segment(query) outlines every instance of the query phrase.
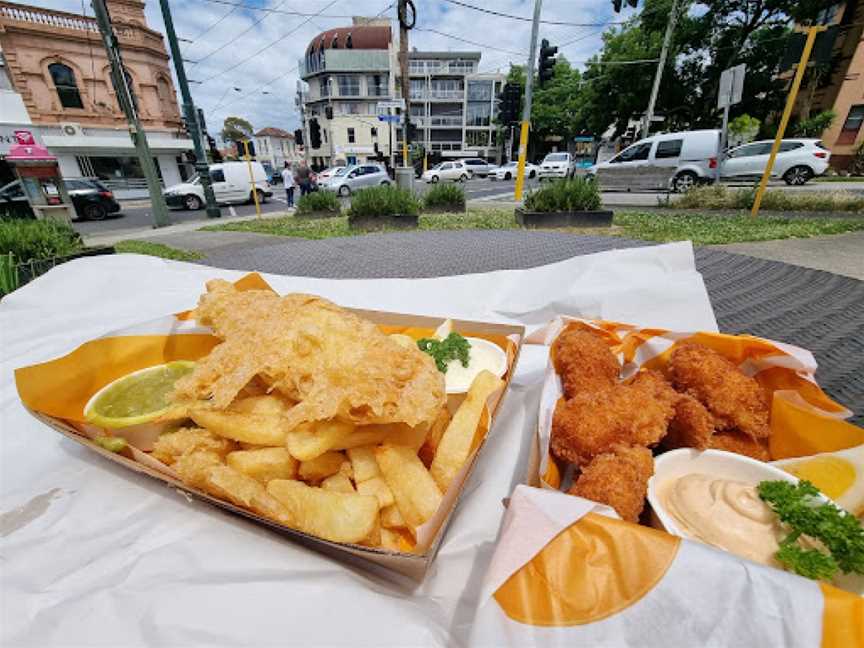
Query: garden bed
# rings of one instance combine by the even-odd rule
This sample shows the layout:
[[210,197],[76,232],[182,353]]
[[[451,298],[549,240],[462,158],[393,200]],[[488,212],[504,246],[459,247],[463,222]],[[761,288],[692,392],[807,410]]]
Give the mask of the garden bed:
[[520,226],[528,228],[595,227],[610,227],[613,219],[613,212],[608,210],[564,211],[545,212],[529,211],[518,207],[515,211],[516,221]]
[[355,230],[370,231],[396,229],[417,229],[419,218],[417,214],[388,214],[386,215],[364,216],[353,216],[349,217],[349,227]]

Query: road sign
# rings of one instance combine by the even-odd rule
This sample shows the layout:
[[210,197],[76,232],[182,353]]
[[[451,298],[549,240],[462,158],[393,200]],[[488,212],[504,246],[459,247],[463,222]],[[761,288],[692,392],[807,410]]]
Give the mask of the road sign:
[[745,64],[740,64],[736,66],[725,70],[721,74],[718,98],[718,108],[721,109],[737,104],[741,101],[743,93],[743,86],[746,70]]
[[377,102],[377,106],[378,110],[395,109],[405,109],[405,103],[404,99],[398,99],[396,100],[381,101]]
[[377,117],[379,121],[383,122],[400,124],[402,123],[402,119],[401,115],[378,115]]

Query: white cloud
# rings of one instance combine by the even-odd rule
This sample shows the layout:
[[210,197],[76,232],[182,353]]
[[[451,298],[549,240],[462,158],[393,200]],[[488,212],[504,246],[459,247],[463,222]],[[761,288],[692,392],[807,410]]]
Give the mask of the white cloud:
[[[172,0],[171,7],[178,37],[194,40],[191,44],[181,43],[184,58],[201,63],[186,65],[187,77],[204,83],[190,85],[196,105],[204,109],[211,133],[217,131],[227,114],[248,118],[256,129],[271,125],[292,130],[298,123],[294,100],[298,76],[295,68],[307,45],[320,31],[350,23],[350,15],[375,15],[391,3],[387,0],[326,0],[226,0],[283,11],[321,12],[323,16],[346,16],[310,18],[238,8],[212,0]],[[421,50],[478,50],[482,52],[480,71],[507,70],[510,62],[525,64],[532,24],[486,14],[439,0],[415,0],[418,10],[417,28],[410,34],[410,45]],[[621,19],[612,13],[610,0],[545,0],[542,16],[544,20],[592,23]],[[571,61],[583,61],[600,48],[602,28],[579,27],[543,24],[539,35],[556,45],[580,38],[560,51]],[[520,16],[532,16],[534,3],[529,0],[465,0],[470,4]],[[31,0],[28,4],[78,13],[93,15],[89,0]],[[149,27],[164,33],[164,25],[158,0],[149,0],[145,9]],[[490,50],[425,30],[432,30],[499,49],[525,53],[522,57]],[[241,64],[237,64],[272,42],[270,47]],[[384,14],[395,19],[395,7]],[[398,38],[398,24],[393,20],[394,35]],[[221,19],[201,37],[196,38]]]

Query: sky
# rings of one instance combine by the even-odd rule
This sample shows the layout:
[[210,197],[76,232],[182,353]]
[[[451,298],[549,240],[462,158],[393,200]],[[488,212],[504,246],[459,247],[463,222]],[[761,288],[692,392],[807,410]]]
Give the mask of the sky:
[[[181,43],[188,78],[199,82],[190,85],[195,104],[204,110],[210,133],[218,132],[225,117],[231,115],[248,119],[256,130],[270,126],[292,130],[300,124],[294,102],[298,80],[297,63],[311,40],[319,33],[330,28],[351,25],[351,15],[390,17],[395,40],[399,37],[393,0],[169,0],[178,37],[192,42]],[[525,64],[530,41],[531,22],[492,15],[461,6],[450,0],[413,0],[417,8],[417,22],[409,37],[410,47],[422,50],[479,50],[482,54],[479,71],[508,71],[510,62]],[[627,7],[620,15],[613,12],[610,0],[544,0],[542,20],[582,24],[603,24],[624,19],[635,11]],[[541,24],[540,37],[562,46],[558,52],[577,65],[599,51],[602,31],[611,27]],[[467,4],[527,18],[533,15],[534,0],[457,0]],[[22,3],[93,16],[90,0],[32,0]],[[164,33],[164,24],[158,0],[147,0],[145,12],[150,27]]]

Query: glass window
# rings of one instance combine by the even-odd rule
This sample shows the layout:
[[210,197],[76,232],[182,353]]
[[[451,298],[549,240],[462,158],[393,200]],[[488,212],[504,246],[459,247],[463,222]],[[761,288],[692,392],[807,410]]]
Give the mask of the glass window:
[[643,160],[647,160],[649,156],[653,143],[648,141],[647,143],[639,144],[636,147],[631,159],[634,161]]
[[225,182],[225,178],[223,170],[219,169],[215,170],[210,170],[209,175],[210,173],[210,178],[212,183],[219,182]]
[[336,78],[340,96],[360,96],[360,82],[359,77],[351,75],[337,75]]
[[466,125],[471,126],[488,126],[491,122],[491,105],[488,103],[468,103]]
[[800,142],[781,142],[779,150],[780,154],[781,153],[792,151],[803,147],[805,145]]
[[370,96],[386,96],[388,93],[388,78],[386,74],[378,74],[374,75],[369,75],[366,77],[367,89],[367,94]]
[[[489,146],[489,132],[485,130],[466,130],[466,145],[470,147],[485,147]],[[478,160],[478,164],[483,162]]]
[[355,129],[353,128],[348,128],[347,131],[348,142],[351,143],[355,143]]
[[330,76],[324,76],[319,80],[320,94],[321,97],[330,97]]
[[453,168],[453,164],[451,163],[445,163],[441,165],[441,170],[449,170]]
[[545,157],[543,161],[546,162],[560,162],[568,160],[568,154],[564,153],[553,153],[555,154],[550,154]]
[[493,81],[468,81],[468,101],[491,101],[492,97],[493,85]]
[[864,104],[852,106],[842,127],[842,131],[849,131],[857,133],[859,131],[864,120]]
[[423,79],[410,79],[410,96],[413,98],[424,98],[426,89],[426,81]]
[[0,90],[12,90],[13,88],[7,66],[4,58],[2,52],[0,52]]
[[48,66],[49,73],[50,73],[62,106],[65,108],[84,108],[73,70],[69,67],[60,63],[54,63]]
[[681,139],[671,140],[658,142],[657,149],[655,155],[655,159],[668,158],[676,158],[680,156],[683,142],[682,138]]

